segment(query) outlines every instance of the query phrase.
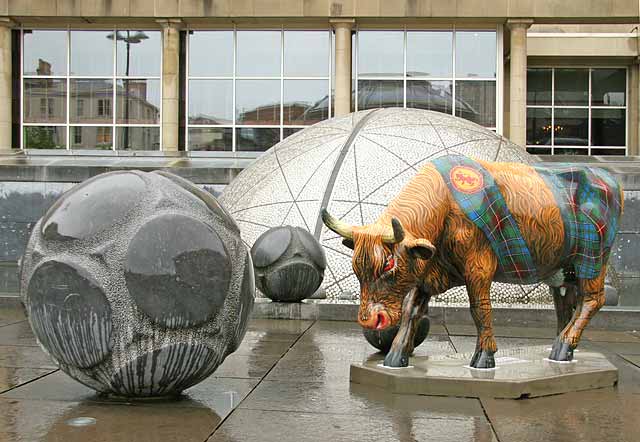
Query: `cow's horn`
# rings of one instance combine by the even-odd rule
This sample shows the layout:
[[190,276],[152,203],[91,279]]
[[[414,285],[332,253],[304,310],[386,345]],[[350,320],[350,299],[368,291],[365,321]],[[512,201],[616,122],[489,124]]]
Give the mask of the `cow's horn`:
[[405,236],[404,230],[401,223],[398,219],[394,217],[391,222],[393,234],[389,235],[383,235],[383,242],[393,244],[399,243],[403,241]]
[[327,210],[323,208],[321,211],[321,216],[324,223],[328,228],[346,239],[353,240],[353,227],[350,225],[336,218],[329,214]]

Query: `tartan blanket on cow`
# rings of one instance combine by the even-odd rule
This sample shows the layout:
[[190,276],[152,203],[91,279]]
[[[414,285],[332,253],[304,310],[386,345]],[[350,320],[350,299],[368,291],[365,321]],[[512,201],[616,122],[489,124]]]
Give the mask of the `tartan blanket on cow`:
[[573,261],[576,277],[583,279],[593,279],[599,275],[603,266],[608,260],[619,225],[622,206],[620,185],[611,175],[602,169],[571,165],[553,166],[555,167],[535,167],[536,171],[544,180],[553,193],[557,204],[561,211],[565,229],[565,247],[563,255]]
[[456,155],[449,155],[435,159],[432,163],[441,175],[461,209],[466,215],[486,236],[498,260],[500,271],[507,281],[523,284],[537,282],[537,271],[532,256],[517,224],[492,176],[477,162],[467,157]]

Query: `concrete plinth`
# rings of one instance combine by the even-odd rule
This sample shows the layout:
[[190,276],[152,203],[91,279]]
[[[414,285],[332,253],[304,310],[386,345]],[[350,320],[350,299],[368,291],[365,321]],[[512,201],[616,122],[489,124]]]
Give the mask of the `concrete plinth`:
[[423,357],[412,357],[407,368],[395,369],[382,367],[382,356],[376,355],[361,364],[351,364],[350,379],[354,383],[381,387],[393,393],[469,397],[518,398],[534,397],[613,386],[618,381],[618,370],[600,353],[581,351],[575,353],[575,360],[569,363],[559,363],[546,360],[551,348],[547,346],[535,346],[499,351],[496,355],[496,369],[488,370],[473,369],[468,367],[472,354],[454,354],[445,356]]

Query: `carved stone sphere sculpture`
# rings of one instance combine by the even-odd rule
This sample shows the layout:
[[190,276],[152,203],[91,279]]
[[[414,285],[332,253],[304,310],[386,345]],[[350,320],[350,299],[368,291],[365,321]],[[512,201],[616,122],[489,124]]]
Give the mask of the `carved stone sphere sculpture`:
[[[399,325],[382,330],[376,330],[363,328],[363,333],[367,341],[374,347],[381,351],[382,353],[387,354],[391,348],[394,339],[399,329]],[[422,344],[427,337],[430,329],[430,322],[428,317],[424,316],[418,324],[418,328],[414,337],[414,348],[415,348]]]
[[284,302],[298,302],[313,295],[322,283],[326,266],[326,259],[323,249],[317,240],[306,230],[298,227],[286,226],[271,228],[261,235],[254,244],[251,251],[256,274],[256,285],[261,292],[273,301]]
[[213,196],[180,177],[164,172],[125,171],[102,174],[77,185],[63,195],[34,227],[22,262],[21,291],[31,326],[41,346],[69,376],[100,392],[129,397],[163,396],[174,395],[208,377],[239,345],[246,331],[248,317],[253,307],[255,291],[252,260],[234,221]]

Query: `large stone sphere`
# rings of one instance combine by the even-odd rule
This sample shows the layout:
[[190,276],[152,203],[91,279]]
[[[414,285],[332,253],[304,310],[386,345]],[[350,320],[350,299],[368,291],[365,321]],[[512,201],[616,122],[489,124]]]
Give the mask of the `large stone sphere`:
[[[320,215],[321,208],[326,207],[331,214],[348,223],[359,225],[374,222],[388,204],[425,163],[445,154],[461,154],[484,160],[531,163],[537,160],[523,149],[491,131],[467,120],[442,113],[415,109],[389,108],[363,111],[327,120],[297,132],[272,148],[243,172],[222,192],[221,201],[238,222],[243,240],[250,246],[266,231],[273,227],[284,225],[298,226],[310,232],[326,250],[327,264],[323,286],[329,299],[358,299],[359,283],[352,270],[352,251],[342,245],[341,238],[323,225]],[[530,303],[549,302],[548,289],[543,285],[520,286],[494,283],[492,287],[492,299],[495,304]],[[468,299],[464,288],[456,288],[441,296],[439,300],[451,303],[467,303]]]
[[316,239],[307,231],[299,227],[283,226],[270,229],[261,235],[254,244],[251,251],[256,277],[256,284],[260,291],[272,300],[280,302],[298,302],[311,296],[319,288],[324,276],[326,265],[325,253]]
[[77,185],[60,197],[33,229],[21,267],[21,291],[33,331],[43,349],[72,377],[97,391],[122,396],[162,396],[176,394],[208,377],[230,353],[236,350],[244,336],[255,293],[252,261],[235,222],[214,197],[185,180],[169,173],[129,171],[102,174]]

